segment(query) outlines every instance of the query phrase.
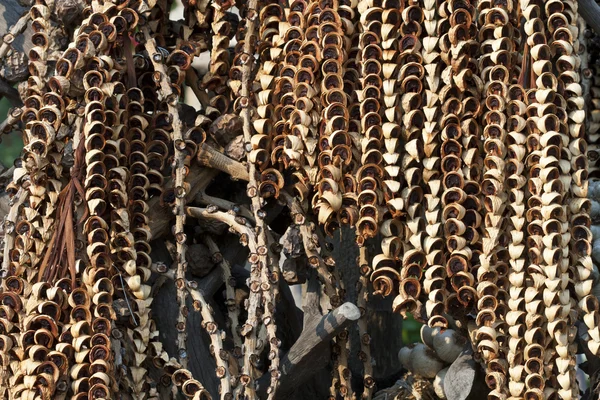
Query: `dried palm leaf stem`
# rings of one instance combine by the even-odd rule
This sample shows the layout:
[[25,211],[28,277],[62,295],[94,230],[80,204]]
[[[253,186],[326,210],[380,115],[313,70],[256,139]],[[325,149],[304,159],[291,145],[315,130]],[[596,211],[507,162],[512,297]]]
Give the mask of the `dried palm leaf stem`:
[[172,131],[171,135],[174,146],[174,159],[173,163],[175,178],[174,182],[175,190],[175,206],[173,210],[176,217],[176,222],[174,231],[177,248],[177,278],[175,282],[177,289],[177,298],[179,306],[179,311],[177,319],[177,326],[178,336],[177,340],[178,354],[182,366],[186,368],[188,363],[186,338],[187,340],[186,317],[187,312],[186,301],[187,293],[185,289],[185,276],[187,268],[187,262],[185,258],[186,247],[186,236],[184,232],[185,218],[185,195],[187,191],[185,181],[186,170],[185,161],[186,154],[185,149],[186,144],[183,138],[182,127],[177,108],[178,96],[174,94],[170,85],[164,64],[156,61],[154,55],[158,54],[155,42],[147,26],[142,26],[141,30],[144,36],[146,49],[151,59],[155,72],[160,73],[159,100],[166,102],[171,121]]
[[21,117],[23,112],[23,108],[11,108],[8,113],[7,117],[0,125],[0,136],[3,134],[8,133],[21,121]]
[[194,287],[198,285],[193,281],[187,281],[187,289],[193,301],[193,305],[194,309],[200,312],[202,316],[202,326],[209,335],[214,352],[214,357],[217,365],[216,376],[220,379],[221,383],[219,391],[221,400],[233,399],[233,392],[231,382],[228,362],[229,356],[228,352],[224,349],[222,337],[222,333],[219,329],[213,317],[213,313],[211,305],[207,303],[201,292]]
[[[335,262],[332,257],[324,256],[322,243],[324,239],[320,237],[318,228],[306,215],[299,198],[291,196],[286,190],[281,190],[281,196],[289,208],[292,220],[299,228],[302,239],[304,250],[310,266],[316,270],[318,279],[323,286],[323,290],[329,301],[329,304],[334,308],[339,306],[343,300],[344,294],[339,273],[335,268]],[[330,397],[335,397],[339,389],[341,396],[348,396],[348,393],[352,393],[351,388],[344,385],[349,384],[350,372],[348,368],[346,351],[347,343],[347,337],[341,336],[334,346],[335,353],[331,355],[334,361],[333,379],[330,388]]]
[[[360,360],[363,364],[363,379],[364,389],[361,398],[364,400],[370,400],[373,395],[375,387],[375,380],[373,376],[373,367],[370,344],[372,339],[368,333],[368,323],[366,317],[369,292],[369,278],[367,274],[361,273],[357,285],[357,306],[361,312],[361,316],[357,322],[359,330],[360,350],[358,354]],[[367,250],[364,245],[359,247],[358,267],[361,272],[369,268]]]
[[241,357],[243,343],[239,331],[239,317],[240,311],[239,307],[235,301],[235,288],[233,284],[231,272],[231,265],[223,256],[213,239],[209,235],[204,235],[202,239],[204,243],[208,248],[211,253],[213,260],[218,262],[223,274],[223,280],[226,286],[226,303],[231,332],[233,339],[234,346],[233,353],[236,358]]
[[27,199],[27,190],[24,188],[19,188],[17,192],[10,198],[11,207],[3,222],[4,239],[4,257],[2,261],[2,268],[0,276],[3,279],[7,278],[11,273],[11,263],[10,252],[14,247],[14,241],[17,233],[16,230],[17,221],[20,213],[20,209]]
[[[254,230],[249,226],[244,218],[209,208],[187,207],[186,212],[191,216],[197,218],[203,218],[212,219],[226,223],[234,231],[239,234],[241,243],[248,247],[250,254],[250,258],[251,262],[258,258],[258,247],[257,236]],[[242,375],[240,379],[240,384],[235,390],[235,394],[245,391],[247,379],[244,377],[250,377],[250,375]],[[241,329],[241,335],[248,341],[248,330],[253,328],[248,326],[248,319]],[[259,281],[251,282],[251,295],[261,288]],[[244,362],[249,362],[246,353],[244,353]],[[244,370],[252,371],[244,365],[243,365]]]
[[[191,281],[185,280],[186,288],[192,300],[193,309],[201,314],[202,318],[201,326],[207,333],[211,341],[212,352],[215,359],[216,365],[215,375],[220,379],[221,384],[219,389],[220,399],[225,400],[233,399],[232,378],[230,374],[229,359],[230,359],[229,352],[225,350],[223,343],[224,334],[219,328],[213,317],[214,313],[212,307],[207,301],[203,293],[198,289],[198,285],[196,281]],[[191,387],[192,383],[198,386],[197,390],[191,394],[201,392],[200,396],[210,395],[203,388],[200,382],[194,379],[190,371],[177,364],[177,370],[172,373],[171,379],[175,386],[180,387],[186,396],[191,397],[187,392]],[[172,280],[177,280],[176,275],[165,267],[159,268],[159,272],[164,276]],[[207,238],[208,242],[212,248],[217,250],[217,254],[222,257],[218,251],[216,245],[212,240]],[[176,254],[176,246],[171,245],[167,247],[173,256]],[[202,211],[195,210],[197,213]]]
[[[264,302],[267,313],[273,313],[275,309],[267,309],[274,306],[273,288],[278,284],[271,279],[261,285],[262,277],[266,274],[270,277],[274,277],[274,260],[268,255],[268,240],[266,236],[267,225],[264,220],[266,213],[262,208],[262,200],[257,182],[257,166],[252,162],[248,162],[249,180],[247,193],[252,203],[252,211],[255,215],[256,227],[257,252],[250,254],[251,269],[250,284],[250,292],[248,311],[248,319],[242,327],[241,333],[245,340],[243,371],[241,378],[241,382],[243,386],[242,392],[252,400],[256,398],[255,377],[256,372],[252,364],[258,356],[256,348],[259,323],[257,313],[259,306]],[[241,108],[240,114],[243,120],[243,132],[247,151],[251,149],[251,142],[253,134],[252,120],[255,110],[251,96],[251,87],[255,65],[254,58],[259,20],[257,0],[252,0],[247,3],[244,13],[246,17],[246,29],[243,46],[243,52],[239,58],[242,69],[242,83],[238,103]],[[274,318],[270,317],[270,322],[267,326],[268,339],[271,349],[270,353],[271,361],[269,369],[271,373],[271,380],[268,390],[269,396],[274,396],[279,378],[279,344],[275,335],[276,327]]]
[[28,25],[31,14],[26,12],[24,15],[20,17],[17,21],[8,31],[2,38],[2,42],[0,45],[0,58],[4,58],[8,53],[11,48],[12,44],[17,36],[24,32]]
[[321,254],[321,248],[319,245],[319,238],[315,230],[315,226],[306,215],[299,199],[293,197],[287,191],[283,190],[281,196],[290,209],[290,213],[295,224],[299,226],[305,252],[310,266],[316,269],[319,280],[324,286],[324,291],[329,299],[331,307],[335,308],[342,304],[342,296],[340,282],[330,270],[333,265],[333,259],[329,258],[325,259]]

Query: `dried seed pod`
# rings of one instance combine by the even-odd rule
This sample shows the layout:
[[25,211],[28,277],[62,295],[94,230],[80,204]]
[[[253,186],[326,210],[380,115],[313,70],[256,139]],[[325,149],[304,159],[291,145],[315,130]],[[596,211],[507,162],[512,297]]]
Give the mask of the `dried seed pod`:
[[455,331],[451,329],[446,329],[433,336],[432,345],[438,357],[446,363],[452,363],[460,354],[464,349],[467,342],[465,338]]
[[443,369],[444,363],[438,358],[433,350],[424,345],[419,343],[411,350],[410,357],[411,361],[409,365],[413,374],[429,378],[434,378],[439,371]]

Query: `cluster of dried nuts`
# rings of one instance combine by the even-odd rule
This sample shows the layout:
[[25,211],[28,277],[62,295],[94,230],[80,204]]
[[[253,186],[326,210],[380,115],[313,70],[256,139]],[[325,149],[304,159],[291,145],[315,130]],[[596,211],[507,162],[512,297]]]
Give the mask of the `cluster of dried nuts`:
[[[205,124],[232,110],[243,117],[255,233],[245,219],[239,226],[251,252],[250,311],[235,346],[247,346],[239,373],[231,379],[223,356],[217,366],[224,393],[254,396],[256,372],[252,362],[263,348],[253,343],[263,325],[269,342],[272,379],[267,393],[272,394],[278,385],[279,345],[274,317],[278,272],[266,238],[263,204],[273,197],[301,204],[293,213],[309,264],[315,268],[334,307],[344,298],[334,261],[321,253],[321,239],[305,214],[310,209],[328,236],[343,225],[356,227],[360,255],[359,306],[365,309],[368,280],[376,295],[394,296],[393,310],[425,320],[423,344],[402,351],[399,358],[415,374],[442,382],[445,368],[465,348],[466,340],[448,326],[468,331],[472,347],[486,364],[486,380],[493,399],[577,398],[575,367],[577,319],[582,318],[590,352],[600,353],[600,303],[592,291],[594,276],[588,178],[597,171],[600,154],[595,143],[600,125],[600,89],[594,79],[588,129],[580,73],[581,29],[574,0],[540,2],[432,0],[299,0],[242,5],[234,57],[230,52],[232,1],[187,3],[183,38],[167,51],[168,13],[140,0],[91,2],[69,48],[57,60],[53,77],[48,67],[52,4],[37,0],[30,10],[33,32],[22,115],[25,147],[8,190],[18,210],[9,217],[0,301],[0,345],[3,374],[0,389],[17,399],[71,392],[75,398],[109,398],[117,389],[113,352],[123,342],[128,363],[127,386],[139,400],[157,395],[145,366],[149,357],[188,399],[210,396],[186,367],[186,198],[191,161],[206,138]],[[158,197],[174,211],[177,248],[178,360],[168,358],[150,316],[151,234],[147,215],[149,198]],[[210,69],[194,88],[202,92],[203,113],[185,133],[176,105],[186,79],[195,76],[191,61],[210,46]],[[338,335],[332,396],[352,397],[344,333]],[[365,319],[359,321],[367,398],[373,384]],[[118,298],[130,306],[125,335],[110,335],[117,323],[113,303]],[[76,161],[67,187],[62,159],[70,144]],[[221,334],[208,311],[203,324],[218,348]],[[364,244],[380,234],[381,252],[368,261]],[[80,236],[65,245],[62,238],[76,235],[69,220],[82,219]],[[163,190],[165,173],[173,175],[173,186]],[[201,42],[206,29],[211,35],[211,46]]]
[[412,344],[402,348],[398,353],[399,361],[412,373],[420,377],[432,379],[435,393],[440,399],[446,399],[446,395],[444,391],[444,381],[448,368],[469,345],[467,338],[463,336],[453,329],[442,329],[438,327],[432,328],[424,325],[421,330],[421,337],[422,343]]

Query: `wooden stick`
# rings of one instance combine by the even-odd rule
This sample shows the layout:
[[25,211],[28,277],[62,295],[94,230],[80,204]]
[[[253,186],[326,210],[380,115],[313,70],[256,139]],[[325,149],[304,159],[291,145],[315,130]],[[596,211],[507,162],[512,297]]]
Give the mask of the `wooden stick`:
[[325,285],[325,294],[329,297],[332,307],[338,306],[341,302],[338,283],[334,276],[329,270],[323,259],[316,248],[319,239],[313,240],[312,230],[310,226],[310,221],[306,217],[305,213],[297,199],[293,198],[290,194],[285,191],[281,191],[280,195],[287,204],[294,221],[299,227],[303,242],[304,249],[310,265],[316,269],[320,280]]
[[27,12],[15,23],[3,37],[0,46],[0,58],[4,59],[10,49],[12,44],[17,36],[23,32],[26,28],[30,18],[30,14],[31,13]]
[[590,27],[598,34],[600,34],[600,6],[593,0],[578,0],[579,7],[578,10],[579,13]]
[[239,180],[248,181],[249,179],[248,171],[243,164],[228,157],[211,146],[205,143],[203,143],[199,148],[197,158],[201,165],[210,167],[229,174],[233,180]]
[[23,110],[22,108],[13,108],[9,111],[8,116],[0,125],[0,134],[8,133],[12,130],[13,126],[17,124],[20,121]]
[[[366,318],[366,313],[368,294],[368,288],[369,280],[367,276],[361,273],[358,284],[358,290],[357,305],[360,310],[360,318],[358,322],[361,349],[359,358],[363,361],[364,368],[363,376],[364,390],[361,398],[371,400],[374,391],[373,368],[371,359],[370,338],[368,334],[368,330]],[[359,246],[359,270],[363,270],[362,266],[367,264],[367,250],[365,246]]]
[[354,304],[347,302],[322,317],[317,317],[310,319],[304,328],[300,337],[281,361],[281,378],[277,398],[283,398],[321,369],[329,361],[330,357],[328,349],[333,338],[360,318],[360,311]]
[[228,261],[224,258],[214,240],[209,235],[203,235],[202,240],[212,254],[213,258],[218,261],[219,267],[221,273],[222,279],[225,283],[226,287],[226,297],[225,304],[226,304],[230,321],[234,345],[234,355],[239,352],[240,355],[242,352],[242,340],[239,334],[239,314],[240,310],[235,301],[235,288],[231,281],[232,277],[231,270],[231,266]]
[[215,205],[220,208],[226,210],[235,210],[237,214],[247,219],[250,223],[255,223],[254,216],[248,209],[246,206],[237,204],[225,199],[220,198],[211,196],[206,194],[205,190],[201,190],[196,196],[194,200],[204,206]]
[[19,95],[19,91],[9,84],[4,80],[0,78],[0,96],[6,97],[11,103],[15,107],[22,107],[23,103]]
[[199,77],[195,69],[192,67],[186,71],[186,83],[192,90],[196,96],[201,105],[204,110],[209,106],[209,99],[208,95],[205,90],[200,87],[202,81]]
[[14,245],[16,223],[19,212],[20,206],[24,203],[27,198],[28,191],[22,188],[21,187],[16,195],[13,203],[10,208],[10,210],[4,222],[4,256],[2,264],[2,270],[0,274],[0,278],[4,279],[8,275],[10,260],[9,253]]
[[186,214],[195,218],[201,218],[210,219],[222,222],[230,226],[231,229],[241,235],[241,240],[246,247],[247,245],[251,253],[251,259],[252,257],[252,253],[256,254],[257,248],[256,236],[252,228],[246,224],[245,218],[236,216],[231,214],[219,211],[213,211],[205,208],[195,207],[186,207]]

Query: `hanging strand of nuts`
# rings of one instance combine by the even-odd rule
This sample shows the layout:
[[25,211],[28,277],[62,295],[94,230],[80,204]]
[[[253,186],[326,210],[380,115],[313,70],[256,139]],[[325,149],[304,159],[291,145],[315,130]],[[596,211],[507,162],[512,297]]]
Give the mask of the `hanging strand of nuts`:
[[[115,113],[108,113],[107,105],[118,106],[113,98],[109,98],[101,88],[108,80],[109,72],[113,67],[112,59],[107,59],[111,62],[99,62],[96,70],[91,70],[85,73],[83,82],[86,93],[86,102],[84,118],[84,140],[81,144],[88,144],[86,155],[86,171],[84,183],[89,215],[84,225],[86,229],[88,251],[93,249],[89,257],[89,264],[83,260],[77,260],[85,266],[82,277],[86,290],[81,289],[82,304],[74,307],[71,313],[73,322],[79,322],[78,331],[74,333],[72,328],[73,340],[72,344],[77,354],[76,362],[71,371],[72,376],[77,369],[81,378],[90,377],[90,372],[84,369],[87,363],[103,363],[108,366],[109,376],[114,376],[110,346],[110,338],[103,333],[110,328],[110,321],[116,318],[112,305],[114,286],[110,279],[113,262],[110,255],[115,243],[109,240],[109,206],[116,203],[116,196],[107,196],[108,185],[106,165],[103,151],[113,156],[117,149],[111,150],[112,143],[107,143],[106,137],[112,137],[112,127],[116,121],[107,120],[107,115],[114,117]],[[98,30],[101,39],[107,42],[107,50],[116,39],[116,28],[109,22],[106,14],[101,14],[97,11],[90,16],[90,21],[96,25],[104,24],[104,30]],[[95,391],[104,393],[104,397],[112,395],[112,385],[98,382],[94,387],[86,387],[83,380],[80,380],[79,393],[87,392],[91,397]],[[112,32],[110,39],[103,32]],[[99,345],[92,345],[92,338],[97,339],[93,342]],[[95,330],[103,326],[102,331]],[[83,58],[83,54],[78,55]]]
[[[294,26],[281,34],[288,40],[284,46],[284,51],[286,64],[293,69],[293,75],[282,67],[282,76],[287,72],[293,83],[292,90],[288,98],[292,102],[282,109],[282,115],[286,121],[284,129],[285,136],[283,161],[286,168],[293,168],[301,173],[294,176],[300,181],[302,173],[303,181],[311,185],[316,185],[318,181],[318,173],[323,166],[319,153],[318,139],[321,135],[321,113],[322,101],[318,94],[325,95],[327,91],[327,81],[321,79],[321,60],[329,57],[334,58],[340,54],[325,54],[325,50],[319,42],[319,38],[323,38],[325,34],[333,29],[326,19],[322,19],[322,8],[317,0],[312,0],[305,2],[294,2],[290,3],[290,9],[302,13],[303,27]],[[320,79],[322,84],[320,89],[318,83]],[[288,22],[295,22],[288,17]]]
[[47,62],[48,56],[48,49],[50,45],[49,31],[51,26],[50,18],[54,3],[49,4],[44,0],[36,0],[29,13],[32,21],[32,26],[34,33],[31,38],[33,47],[28,51],[29,61],[28,70],[30,74],[37,82],[40,90],[43,90],[46,83],[46,78],[48,71],[48,66]]
[[359,55],[361,50],[359,46],[360,35],[359,28],[359,14],[356,9],[357,1],[351,0],[346,4],[340,5],[337,10],[341,18],[344,30],[344,36],[348,53],[343,66],[343,90],[346,95],[346,105],[349,117],[347,131],[350,141],[351,159],[348,160],[344,170],[343,185],[342,208],[340,214],[340,222],[353,228],[358,221],[359,215],[357,171],[361,168],[360,158],[361,152],[361,117],[357,86],[360,82],[359,63]]
[[[577,3],[572,1],[564,1],[562,5],[564,17],[559,19],[556,15],[561,8],[554,2],[550,2],[546,5],[547,9],[554,9],[548,20],[548,26],[553,38],[551,45],[557,57],[554,63],[557,67],[560,94],[562,94],[564,111],[568,117],[563,119],[568,127],[568,141],[563,139],[560,164],[561,176],[569,200],[559,202],[560,208],[552,207],[553,212],[563,210],[559,215],[562,257],[560,267],[561,286],[559,292],[560,314],[562,319],[557,322],[553,337],[557,343],[555,364],[557,368],[558,394],[565,399],[575,399],[580,395],[575,373],[577,346],[575,342],[577,334],[576,322],[579,314],[574,298],[579,298],[576,287],[581,281],[578,259],[591,266],[591,248],[592,238],[591,231],[586,227],[591,224],[587,200],[588,190],[585,132],[585,104],[580,74],[575,72],[581,67],[580,52],[583,45],[576,34],[578,30]],[[599,332],[597,324],[588,325],[589,332]],[[568,282],[571,277],[575,277],[575,288],[570,288]],[[589,278],[584,271],[583,280]],[[564,26],[565,16],[568,24]]]
[[[526,330],[525,319],[525,285],[529,275],[526,269],[526,248],[524,239],[526,230],[525,207],[525,186],[527,182],[524,163],[527,150],[525,146],[526,140],[526,92],[521,83],[508,87],[509,101],[506,107],[509,116],[507,122],[507,147],[508,159],[506,166],[508,193],[510,220],[510,241],[508,245],[509,261],[509,270],[508,279],[510,283],[509,298],[507,304],[509,309],[506,314],[505,320],[509,327],[508,331],[509,335],[507,345],[508,349],[507,358],[509,368],[508,373],[509,378],[508,387],[510,395],[516,397],[521,397],[525,386],[523,380],[523,357],[520,351],[523,346],[523,338]],[[520,73],[529,73],[528,68],[523,68]]]
[[[401,27],[405,27],[401,12],[406,5],[396,0],[387,0],[382,5],[383,10],[381,31],[382,65],[376,60],[372,60],[362,67],[369,68],[371,73],[376,73],[380,68],[383,79],[382,85],[383,95],[381,104],[383,108],[384,122],[381,128],[386,152],[382,154],[388,179],[384,182],[385,194],[388,207],[393,217],[400,217],[405,207],[404,200],[401,195],[403,188],[403,178],[401,174],[400,142],[402,138],[398,121],[398,107],[400,106],[399,69],[400,64],[397,53],[402,53],[406,50],[402,48],[404,42],[398,38],[403,34]],[[380,113],[379,104],[373,103],[373,110]],[[405,55],[412,49],[407,49]]]
[[[125,261],[121,269],[125,273],[128,289],[123,292],[125,301],[130,292],[134,303],[133,329],[128,328],[127,333],[131,340],[133,353],[132,364],[129,369],[131,390],[137,398],[142,398],[148,391],[145,377],[148,371],[141,365],[150,351],[151,322],[149,312],[150,288],[147,284],[150,274],[151,259],[149,255],[151,250],[149,243],[151,236],[146,215],[148,209],[147,200],[152,180],[158,175],[149,171],[146,141],[149,115],[144,114],[144,95],[140,89],[132,87],[119,100],[128,112],[120,114],[127,117],[120,142],[121,146],[125,145],[128,149],[127,159],[130,163],[128,171],[123,167],[117,171],[122,174],[129,173],[130,186],[125,188],[129,201],[120,212],[122,219],[112,222],[117,231],[122,230],[122,234],[129,232],[128,238],[130,245],[123,248],[121,258]],[[162,184],[162,173],[157,180]]]
[[[269,125],[267,121],[259,119],[254,122],[254,127],[258,134],[266,134],[271,127],[274,131],[274,141],[272,145],[271,162],[281,170],[296,168],[294,176],[304,182],[309,180],[304,174],[302,157],[303,139],[301,133],[308,135],[307,119],[309,117],[304,110],[299,110],[305,118],[303,122],[298,129],[300,135],[288,138],[292,133],[289,121],[295,105],[296,96],[294,92],[295,85],[294,80],[300,56],[299,50],[304,36],[305,19],[303,14],[307,3],[292,4],[288,2],[287,7],[283,8],[282,14],[278,22],[276,39],[274,36],[274,44],[282,47],[281,60],[277,72],[276,85],[273,93],[274,113],[273,125]],[[277,13],[278,9],[270,8],[273,13]],[[289,6],[295,5],[294,10]],[[289,17],[285,18],[286,13]]]
[[507,152],[505,144],[507,136],[505,126],[507,120],[506,101],[513,60],[514,44],[511,40],[514,30],[511,20],[513,5],[509,4],[505,7],[494,6],[488,3],[480,3],[478,20],[482,42],[482,54],[480,60],[482,81],[487,82],[483,98],[484,113],[482,117],[485,122],[483,131],[485,155],[481,188],[485,210],[482,244],[482,252],[479,258],[480,266],[477,272],[477,291],[479,296],[476,323],[479,327],[493,327],[489,334],[482,329],[477,332],[477,348],[486,363],[487,382],[493,398],[505,398],[507,391],[506,369],[505,361],[499,359],[501,354],[507,351],[500,349],[505,340],[504,318],[506,305],[505,300],[508,281],[504,277],[509,269],[506,260],[508,254],[505,247],[507,237],[504,231],[504,217],[507,194],[504,184],[504,177]]
[[422,131],[425,120],[421,105],[424,73],[423,60],[419,51],[422,45],[420,37],[424,18],[423,9],[419,4],[403,4],[400,45],[400,63],[403,64],[398,73],[398,79],[401,83],[400,90],[402,94],[401,103],[404,114],[402,118],[401,137],[405,143],[404,147],[405,151],[400,161],[406,187],[401,190],[405,213],[404,228],[402,268],[400,270],[400,281],[399,294],[394,301],[393,310],[405,316],[407,312],[412,313],[417,320],[421,320],[422,304],[419,299],[421,291],[421,279],[423,272],[427,267],[427,262],[423,248],[423,235],[425,227],[425,221],[423,217],[423,188],[421,187],[423,163],[422,157],[424,145]]
[[[312,202],[313,212],[318,213],[318,220],[322,225],[327,235],[332,236],[334,231],[340,227],[345,194],[347,190],[345,185],[352,189],[356,186],[351,174],[349,180],[345,173],[352,170],[351,166],[352,160],[351,139],[348,134],[349,120],[349,113],[347,107],[347,96],[344,92],[344,69],[343,65],[346,60],[348,49],[343,38],[342,21],[337,9],[331,2],[323,1],[319,5],[321,11],[318,16],[319,26],[319,33],[317,39],[323,61],[321,67],[322,77],[320,106],[322,106],[320,121],[318,144],[319,152],[318,163],[319,167],[317,188]],[[307,34],[315,31],[317,27],[311,26]],[[318,63],[314,73],[318,80]]]
[[[405,5],[389,0],[383,4],[385,8],[385,21],[381,28],[384,65],[379,64],[376,60],[371,60],[367,66],[375,72],[380,68],[384,78],[382,85],[383,91],[383,104],[386,108],[384,114],[386,121],[382,126],[382,130],[386,152],[382,155],[386,165],[385,170],[390,179],[384,181],[385,193],[387,204],[393,218],[384,220],[380,227],[380,231],[384,237],[381,242],[382,254],[377,254],[373,259],[373,272],[370,277],[373,285],[374,293],[384,296],[391,294],[395,287],[397,282],[401,281],[396,262],[400,257],[404,232],[400,219],[405,206],[404,199],[399,195],[402,191],[402,178],[400,165],[400,149],[401,129],[396,121],[399,96],[398,89],[398,52],[396,48],[402,22],[401,8]],[[403,312],[408,308],[415,308],[416,302],[407,299],[403,291],[396,299],[393,308]]]
[[[459,2],[452,5],[451,25],[456,20],[456,24],[450,30],[451,49],[461,54],[463,43],[469,48],[464,50],[464,56],[452,57],[452,77],[460,94],[461,101],[459,106],[451,100],[445,104],[451,109],[456,105],[460,119],[460,138],[462,146],[462,188],[467,197],[461,205],[464,209],[464,215],[462,219],[456,216],[460,230],[452,234],[447,239],[447,246],[454,251],[464,251],[468,267],[464,274],[458,273],[451,278],[451,283],[457,291],[457,299],[461,305],[470,310],[472,306],[476,307],[480,295],[474,287],[474,271],[481,273],[479,256],[481,252],[480,242],[483,228],[481,226],[483,212],[480,198],[483,162],[480,150],[482,147],[480,126],[478,120],[483,108],[480,102],[484,89],[484,85],[478,75],[479,67],[473,55],[478,47],[476,39],[479,34],[475,20],[475,7],[469,7],[465,10],[458,7]],[[448,176],[444,182],[447,188],[452,187],[456,183],[455,176]],[[460,39],[465,31],[464,40]],[[507,272],[504,267],[503,276]],[[461,285],[468,282],[466,286]]]
[[[574,372],[569,363],[575,365],[574,356],[569,348],[568,336],[576,334],[571,331],[568,320],[570,309],[570,294],[567,286],[569,278],[569,234],[567,230],[567,204],[572,186],[570,171],[571,167],[571,155],[568,147],[570,134],[575,138],[582,125],[577,126],[576,121],[568,120],[566,99],[582,93],[577,79],[569,77],[567,83],[563,79],[568,76],[564,71],[572,71],[578,67],[578,57],[574,57],[574,39],[570,30],[559,31],[557,27],[567,25],[566,17],[562,12],[566,3],[551,0],[545,4],[547,20],[546,27],[547,39],[550,52],[549,58],[556,67],[558,75],[551,69],[539,77],[537,83],[538,89],[545,89],[553,94],[552,104],[546,110],[553,109],[550,114],[541,113],[539,108],[537,125],[541,133],[540,140],[541,148],[538,168],[535,172],[539,180],[539,210],[542,222],[544,250],[541,254],[542,266],[545,276],[545,288],[543,296],[547,321],[546,326],[548,337],[553,339],[554,348],[547,348],[545,363],[556,363],[558,371],[556,378],[559,385],[553,385],[552,392],[557,391],[560,398],[572,399],[572,387],[578,393],[577,383],[569,381]],[[548,382],[552,382],[550,370],[548,372]],[[575,126],[567,128],[567,122],[570,126],[574,122]],[[556,50],[556,60],[553,54]]]
[[441,137],[443,141],[441,147],[441,155],[443,192],[441,197],[442,207],[442,219],[446,241],[446,271],[453,291],[446,300],[446,308],[452,315],[461,319],[461,311],[466,312],[475,300],[476,295],[472,286],[474,282],[471,262],[472,250],[467,244],[472,241],[477,243],[476,230],[472,227],[468,227],[471,238],[467,241],[467,215],[464,203],[468,200],[472,202],[477,200],[473,195],[469,198],[465,190],[465,181],[462,159],[470,144],[466,141],[458,142],[465,133],[460,125],[461,115],[464,110],[462,103],[467,84],[466,78],[472,78],[470,70],[465,67],[469,64],[468,44],[472,15],[469,6],[454,9],[452,1],[447,1],[440,9],[442,19],[438,26],[441,57],[446,65],[440,75],[444,84],[439,93],[443,116],[440,121]]
[[[524,26],[527,37],[526,45],[531,58],[527,68],[523,74],[524,80],[524,88],[533,88],[527,91],[528,106],[527,111],[527,122],[530,130],[527,140],[527,149],[529,153],[538,155],[528,163],[528,190],[531,195],[527,202],[529,209],[526,215],[529,224],[527,228],[528,234],[527,243],[530,265],[528,269],[530,276],[525,294],[525,301],[527,328],[524,336],[526,343],[524,350],[525,368],[525,397],[544,399],[545,381],[548,375],[545,366],[546,352],[549,350],[545,348],[546,339],[543,296],[545,275],[542,255],[545,247],[543,239],[543,224],[540,205],[543,191],[540,173],[539,156],[544,145],[540,141],[543,133],[536,121],[537,115],[544,115],[544,110],[555,107],[552,103],[555,93],[552,86],[546,87],[545,82],[552,83],[551,68],[549,48],[546,44],[545,29],[542,19],[544,15],[542,10],[536,5],[523,3],[521,5],[526,21]],[[554,129],[559,129],[556,119],[547,121],[554,122]],[[556,153],[556,146],[551,150]]]
[[[19,171],[15,170],[14,179],[15,183],[26,178],[22,173],[28,173],[30,184],[27,188],[29,194],[26,218],[17,229],[18,238],[15,245],[26,257],[19,260],[19,268],[14,272],[17,277],[24,273],[28,281],[32,280],[41,261],[55,223],[55,205],[62,187],[60,179],[62,172],[60,164],[64,142],[56,140],[57,134],[63,133],[66,128],[62,123],[62,119],[66,116],[65,103],[56,93],[46,93],[47,51],[51,43],[47,33],[50,26],[49,18],[52,10],[45,2],[40,0],[35,3],[29,12],[34,30],[32,38],[32,47],[29,53],[29,71],[31,75],[27,81],[27,86],[24,112],[21,115],[21,120],[25,125],[24,137],[25,153],[23,169]],[[47,156],[56,160],[56,166],[48,166],[42,159]]]
[[[277,120],[278,126],[283,127],[281,119],[278,122],[276,115],[282,109],[281,104],[273,105],[276,94],[280,87],[279,72],[283,51],[281,47],[283,42],[278,34],[278,28],[286,23],[282,6],[274,1],[265,5],[260,12],[260,25],[259,34],[262,45],[259,50],[260,60],[260,68],[256,75],[255,80],[259,87],[256,94],[257,108],[258,117],[253,124],[257,133],[251,136],[252,149],[248,155],[248,161],[256,165],[261,174],[259,192],[264,195],[272,194],[275,198],[279,196],[279,191],[283,184],[283,177],[277,169],[279,159],[283,150],[283,145],[275,147],[276,134],[273,125]],[[231,70],[229,84],[235,83],[235,87],[241,87],[242,66],[235,66]]]
[[425,93],[421,100],[425,119],[423,129],[423,180],[427,185],[424,196],[425,200],[425,218],[427,225],[424,229],[426,236],[423,240],[426,260],[429,266],[424,275],[423,288],[427,297],[425,305],[425,313],[429,327],[447,327],[448,323],[444,315],[445,303],[448,293],[446,286],[446,279],[447,275],[445,265],[444,243],[442,237],[440,190],[442,186],[440,168],[441,164],[439,154],[441,142],[439,121],[441,117],[440,108],[440,101],[438,93],[440,88],[440,57],[438,33],[439,15],[435,1],[427,0],[424,3],[424,25],[427,35],[423,39],[422,55],[425,74]]
[[[206,88],[209,92],[214,92],[217,96],[211,96],[210,101],[211,107],[217,108],[215,114],[223,115],[229,110],[230,98],[228,87],[225,83],[230,69],[229,35],[231,30],[231,25],[227,18],[227,12],[234,3],[230,0],[212,0],[213,16],[213,20],[211,24],[212,30],[212,46],[208,73],[203,76],[201,86]],[[211,115],[210,110],[206,110],[207,115]]]
[[[357,244],[361,247],[366,239],[374,237],[377,233],[380,220],[383,216],[379,207],[384,203],[379,192],[386,187],[382,187],[385,171],[382,167],[381,141],[383,137],[382,126],[382,119],[379,113],[381,96],[382,80],[380,75],[382,54],[380,31],[382,12],[380,7],[374,7],[374,0],[360,0],[357,9],[360,14],[359,30],[363,32],[359,40],[359,64],[362,89],[357,91],[357,96],[360,103],[360,141],[362,154],[360,163],[361,167],[357,170],[357,190],[359,207],[359,219],[357,223]],[[376,67],[372,72],[371,67]]]
[[[600,92],[598,88],[600,81],[598,68],[593,66],[592,50],[598,58],[598,47],[592,45],[592,39],[586,43],[590,58],[589,70],[583,69],[584,78],[587,71],[591,77],[591,86],[589,93],[592,98],[587,110],[587,125],[585,131],[587,135],[587,144],[581,140],[574,146],[573,154],[577,154],[578,150],[587,156],[588,162],[588,182],[582,182],[582,187],[588,186],[593,177],[597,177],[597,167],[600,156],[598,145],[598,130],[600,126]],[[593,272],[596,268],[593,263],[591,257],[585,255],[577,257],[576,263],[572,264],[576,269],[576,276],[579,281],[575,286],[575,291],[579,304],[580,313],[589,331],[589,337],[587,345],[592,354],[598,354],[600,350],[600,343],[597,326],[599,307],[595,297],[592,293]],[[586,231],[589,222],[586,216],[581,215],[576,218],[570,217],[570,222],[577,222],[577,226],[572,226],[572,237],[578,240],[590,240],[591,233]],[[584,197],[575,200],[576,207],[581,207],[581,213],[585,214],[586,205]],[[588,196],[592,198],[592,189],[589,188]],[[586,65],[582,59],[582,68]],[[594,194],[597,199],[597,188]],[[597,239],[596,233],[593,238]]]

